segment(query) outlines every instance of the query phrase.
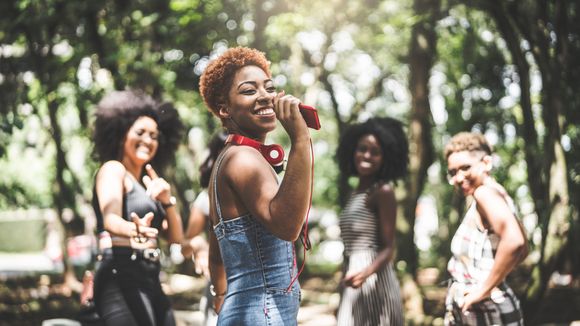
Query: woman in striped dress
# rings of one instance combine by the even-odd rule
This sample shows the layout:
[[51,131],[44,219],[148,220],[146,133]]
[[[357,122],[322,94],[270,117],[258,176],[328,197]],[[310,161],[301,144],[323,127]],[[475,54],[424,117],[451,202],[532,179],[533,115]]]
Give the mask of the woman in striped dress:
[[521,224],[516,217],[514,204],[504,188],[494,180],[490,173],[492,167],[491,148],[482,134],[463,132],[454,136],[446,146],[445,153],[448,164],[448,181],[462,191],[463,195],[473,198],[472,202],[452,240],[451,247],[452,257],[448,263],[448,270],[451,275],[451,280],[446,299],[445,325],[524,325],[519,302],[513,291],[505,282],[505,278],[527,254],[526,238]]
[[408,143],[400,121],[389,118],[373,118],[364,123],[351,126],[342,137],[337,153],[340,169],[343,177],[354,176],[358,177],[358,185],[350,197],[340,216],[341,236],[345,245],[341,299],[337,315],[338,325],[374,326],[379,325],[402,325],[404,320],[399,285],[392,264],[395,246],[394,240],[397,208],[393,182],[406,174],[408,162]]

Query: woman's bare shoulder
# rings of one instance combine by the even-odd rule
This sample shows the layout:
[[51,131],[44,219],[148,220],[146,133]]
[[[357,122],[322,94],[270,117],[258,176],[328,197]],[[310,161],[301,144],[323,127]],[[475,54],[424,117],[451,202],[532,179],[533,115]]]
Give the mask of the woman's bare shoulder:
[[498,199],[501,199],[503,202],[503,196],[505,193],[505,189],[500,185],[496,183],[492,185],[482,185],[476,188],[473,194],[473,196],[477,203],[480,205],[489,203]]
[[97,178],[106,177],[110,177],[108,176],[115,177],[113,176],[123,177],[126,173],[126,169],[124,165],[120,162],[115,160],[112,160],[105,162],[99,169],[97,173]]
[[253,175],[257,173],[267,172],[269,173],[267,160],[266,162],[259,152],[252,148],[245,146],[236,146],[227,151],[223,159],[222,165],[223,173],[230,175]]
[[378,183],[371,191],[369,199],[371,204],[374,205],[380,203],[392,203],[395,199],[395,194],[394,187],[389,183]]

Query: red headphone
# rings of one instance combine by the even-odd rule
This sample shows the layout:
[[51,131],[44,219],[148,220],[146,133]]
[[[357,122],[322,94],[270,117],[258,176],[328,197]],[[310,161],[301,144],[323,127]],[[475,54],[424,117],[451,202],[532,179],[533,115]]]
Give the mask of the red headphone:
[[249,146],[259,151],[262,155],[269,163],[271,165],[275,167],[277,166],[281,166],[284,160],[284,152],[281,146],[276,144],[266,145],[262,143],[247,137],[237,134],[229,134],[224,144],[232,143],[236,145],[240,145]]

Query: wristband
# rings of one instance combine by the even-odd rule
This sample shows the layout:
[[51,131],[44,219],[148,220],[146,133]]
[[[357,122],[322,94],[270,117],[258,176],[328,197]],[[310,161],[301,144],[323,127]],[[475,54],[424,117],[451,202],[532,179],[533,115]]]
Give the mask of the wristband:
[[171,196],[169,200],[169,203],[161,203],[162,207],[165,209],[167,209],[168,208],[176,205],[176,198],[173,196]]

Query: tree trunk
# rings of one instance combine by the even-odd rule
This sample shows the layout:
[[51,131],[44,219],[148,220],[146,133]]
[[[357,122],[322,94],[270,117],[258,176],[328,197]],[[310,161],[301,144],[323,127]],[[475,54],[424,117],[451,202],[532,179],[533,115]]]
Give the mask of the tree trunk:
[[[550,42],[546,39],[539,37],[537,42],[531,42],[535,49],[532,53],[538,62],[544,86],[542,90],[543,120],[546,127],[546,134],[544,138],[544,154],[545,160],[544,171],[547,183],[547,204],[544,212],[539,212],[542,229],[541,261],[534,269],[532,280],[528,289],[527,301],[525,307],[527,312],[535,312],[540,304],[546,290],[550,276],[556,270],[558,262],[566,250],[571,212],[569,201],[567,164],[561,143],[560,144],[563,116],[563,107],[566,94],[563,90],[565,86],[563,67],[567,66],[568,59],[567,54],[567,11],[563,2],[557,0],[554,12],[555,32],[558,41],[555,46],[550,46]],[[539,22],[536,27],[540,29],[549,22],[543,20],[549,15],[540,8],[543,12],[538,12]],[[535,35],[543,35],[542,30],[537,30]]]
[[62,146],[62,133],[57,118],[57,113],[59,105],[56,99],[47,96],[49,99],[48,108],[53,138],[56,150],[55,183],[53,187],[53,203],[55,204],[58,216],[64,231],[62,242],[62,247],[64,270],[64,281],[67,286],[77,292],[81,291],[80,283],[76,278],[73,267],[68,257],[67,244],[68,239],[80,233],[78,231],[84,231],[84,224],[77,214],[73,214],[73,219],[70,221],[65,221],[63,212],[66,207],[74,207],[74,195],[71,190],[67,185],[64,179],[64,172],[67,167],[65,156]]
[[[66,285],[75,290],[79,290],[79,283],[74,276],[74,271],[68,259],[67,250],[67,239],[75,233],[74,225],[82,229],[83,222],[76,213],[73,213],[73,220],[66,223],[63,219],[63,212],[65,207],[75,208],[75,200],[74,191],[68,186],[64,177],[64,172],[67,168],[65,154],[62,147],[62,133],[58,122],[57,113],[59,106],[57,91],[59,83],[63,80],[62,76],[50,68],[59,66],[60,62],[53,56],[51,50],[44,52],[43,48],[52,49],[54,36],[58,26],[58,20],[49,20],[46,25],[25,29],[25,34],[30,50],[30,55],[33,68],[42,86],[43,98],[47,99],[47,106],[51,128],[51,134],[54,141],[56,150],[55,165],[55,178],[53,186],[53,202],[63,228],[65,230],[62,243],[63,261],[65,267],[64,274]],[[62,10],[63,2],[55,4],[58,10]],[[46,10],[40,4],[35,10],[39,11]]]
[[254,33],[254,40],[251,46],[261,51],[265,51],[266,49],[265,31],[267,23],[269,17],[267,13],[265,12],[264,7],[264,0],[256,0],[254,6],[254,20],[255,24]]
[[541,257],[539,264],[535,265],[532,275],[532,279],[528,288],[526,301],[524,305],[525,311],[531,318],[538,309],[546,291],[549,280],[552,274],[558,267],[558,262],[565,253],[569,237],[571,210],[569,201],[567,163],[560,140],[560,115],[562,104],[561,93],[558,86],[549,87],[544,93],[549,100],[544,103],[545,117],[544,121],[548,132],[545,138],[544,153],[546,160],[545,172],[548,182],[547,192],[548,198],[548,204],[543,211],[538,211],[542,233]]
[[118,65],[116,61],[107,57],[107,51],[105,47],[105,43],[100,35],[98,31],[99,19],[99,13],[102,9],[102,6],[97,2],[88,2],[86,14],[85,14],[87,34],[87,42],[92,49],[97,55],[100,66],[110,71],[115,85],[115,89],[120,90],[124,89],[125,85],[123,79],[117,77],[120,76]]
[[[540,247],[540,262],[534,266],[526,297],[522,303],[527,323],[533,320],[544,296],[550,276],[556,269],[561,257],[566,251],[571,212],[569,201],[567,163],[561,143],[562,117],[565,92],[565,75],[562,68],[567,66],[567,24],[568,20],[565,2],[557,1],[552,12],[543,3],[538,3],[532,18],[519,11],[526,10],[521,7],[498,0],[491,3],[485,3],[481,6],[490,12],[504,38],[520,75],[521,103],[523,118],[523,130],[519,132],[525,142],[525,155],[528,168],[528,180],[542,235]],[[521,47],[522,40],[529,42],[532,53],[542,75],[542,116],[546,131],[540,151],[540,143],[533,119],[531,104],[529,66],[526,60],[524,51]],[[557,43],[553,45],[548,39],[546,28],[549,24],[554,26]]]
[[404,216],[407,228],[400,237],[398,243],[398,258],[407,262],[407,271],[415,277],[418,266],[418,258],[416,248],[414,244],[414,236],[415,212],[418,200],[422,193],[424,186],[428,168],[434,161],[434,150],[432,142],[432,120],[429,101],[429,83],[430,73],[436,53],[436,36],[435,27],[440,11],[440,0],[414,0],[414,14],[425,18],[413,26],[409,56],[410,70],[410,82],[409,87],[412,97],[412,101],[410,123],[408,132],[410,136],[409,178],[406,182],[407,194],[404,204]]
[[[538,142],[538,136],[535,125],[532,109],[532,101],[530,89],[531,85],[530,78],[530,67],[525,57],[525,54],[520,46],[522,39],[515,24],[510,19],[510,15],[499,1],[484,4],[484,9],[488,11],[495,22],[503,38],[506,42],[513,64],[517,67],[517,72],[520,78],[520,87],[521,91],[520,100],[521,109],[522,109],[523,122],[518,133],[524,139],[524,151],[529,175],[538,176],[542,176],[541,157],[541,151]],[[541,177],[529,178],[530,191],[537,209],[543,210],[547,199],[546,191],[545,179]]]

